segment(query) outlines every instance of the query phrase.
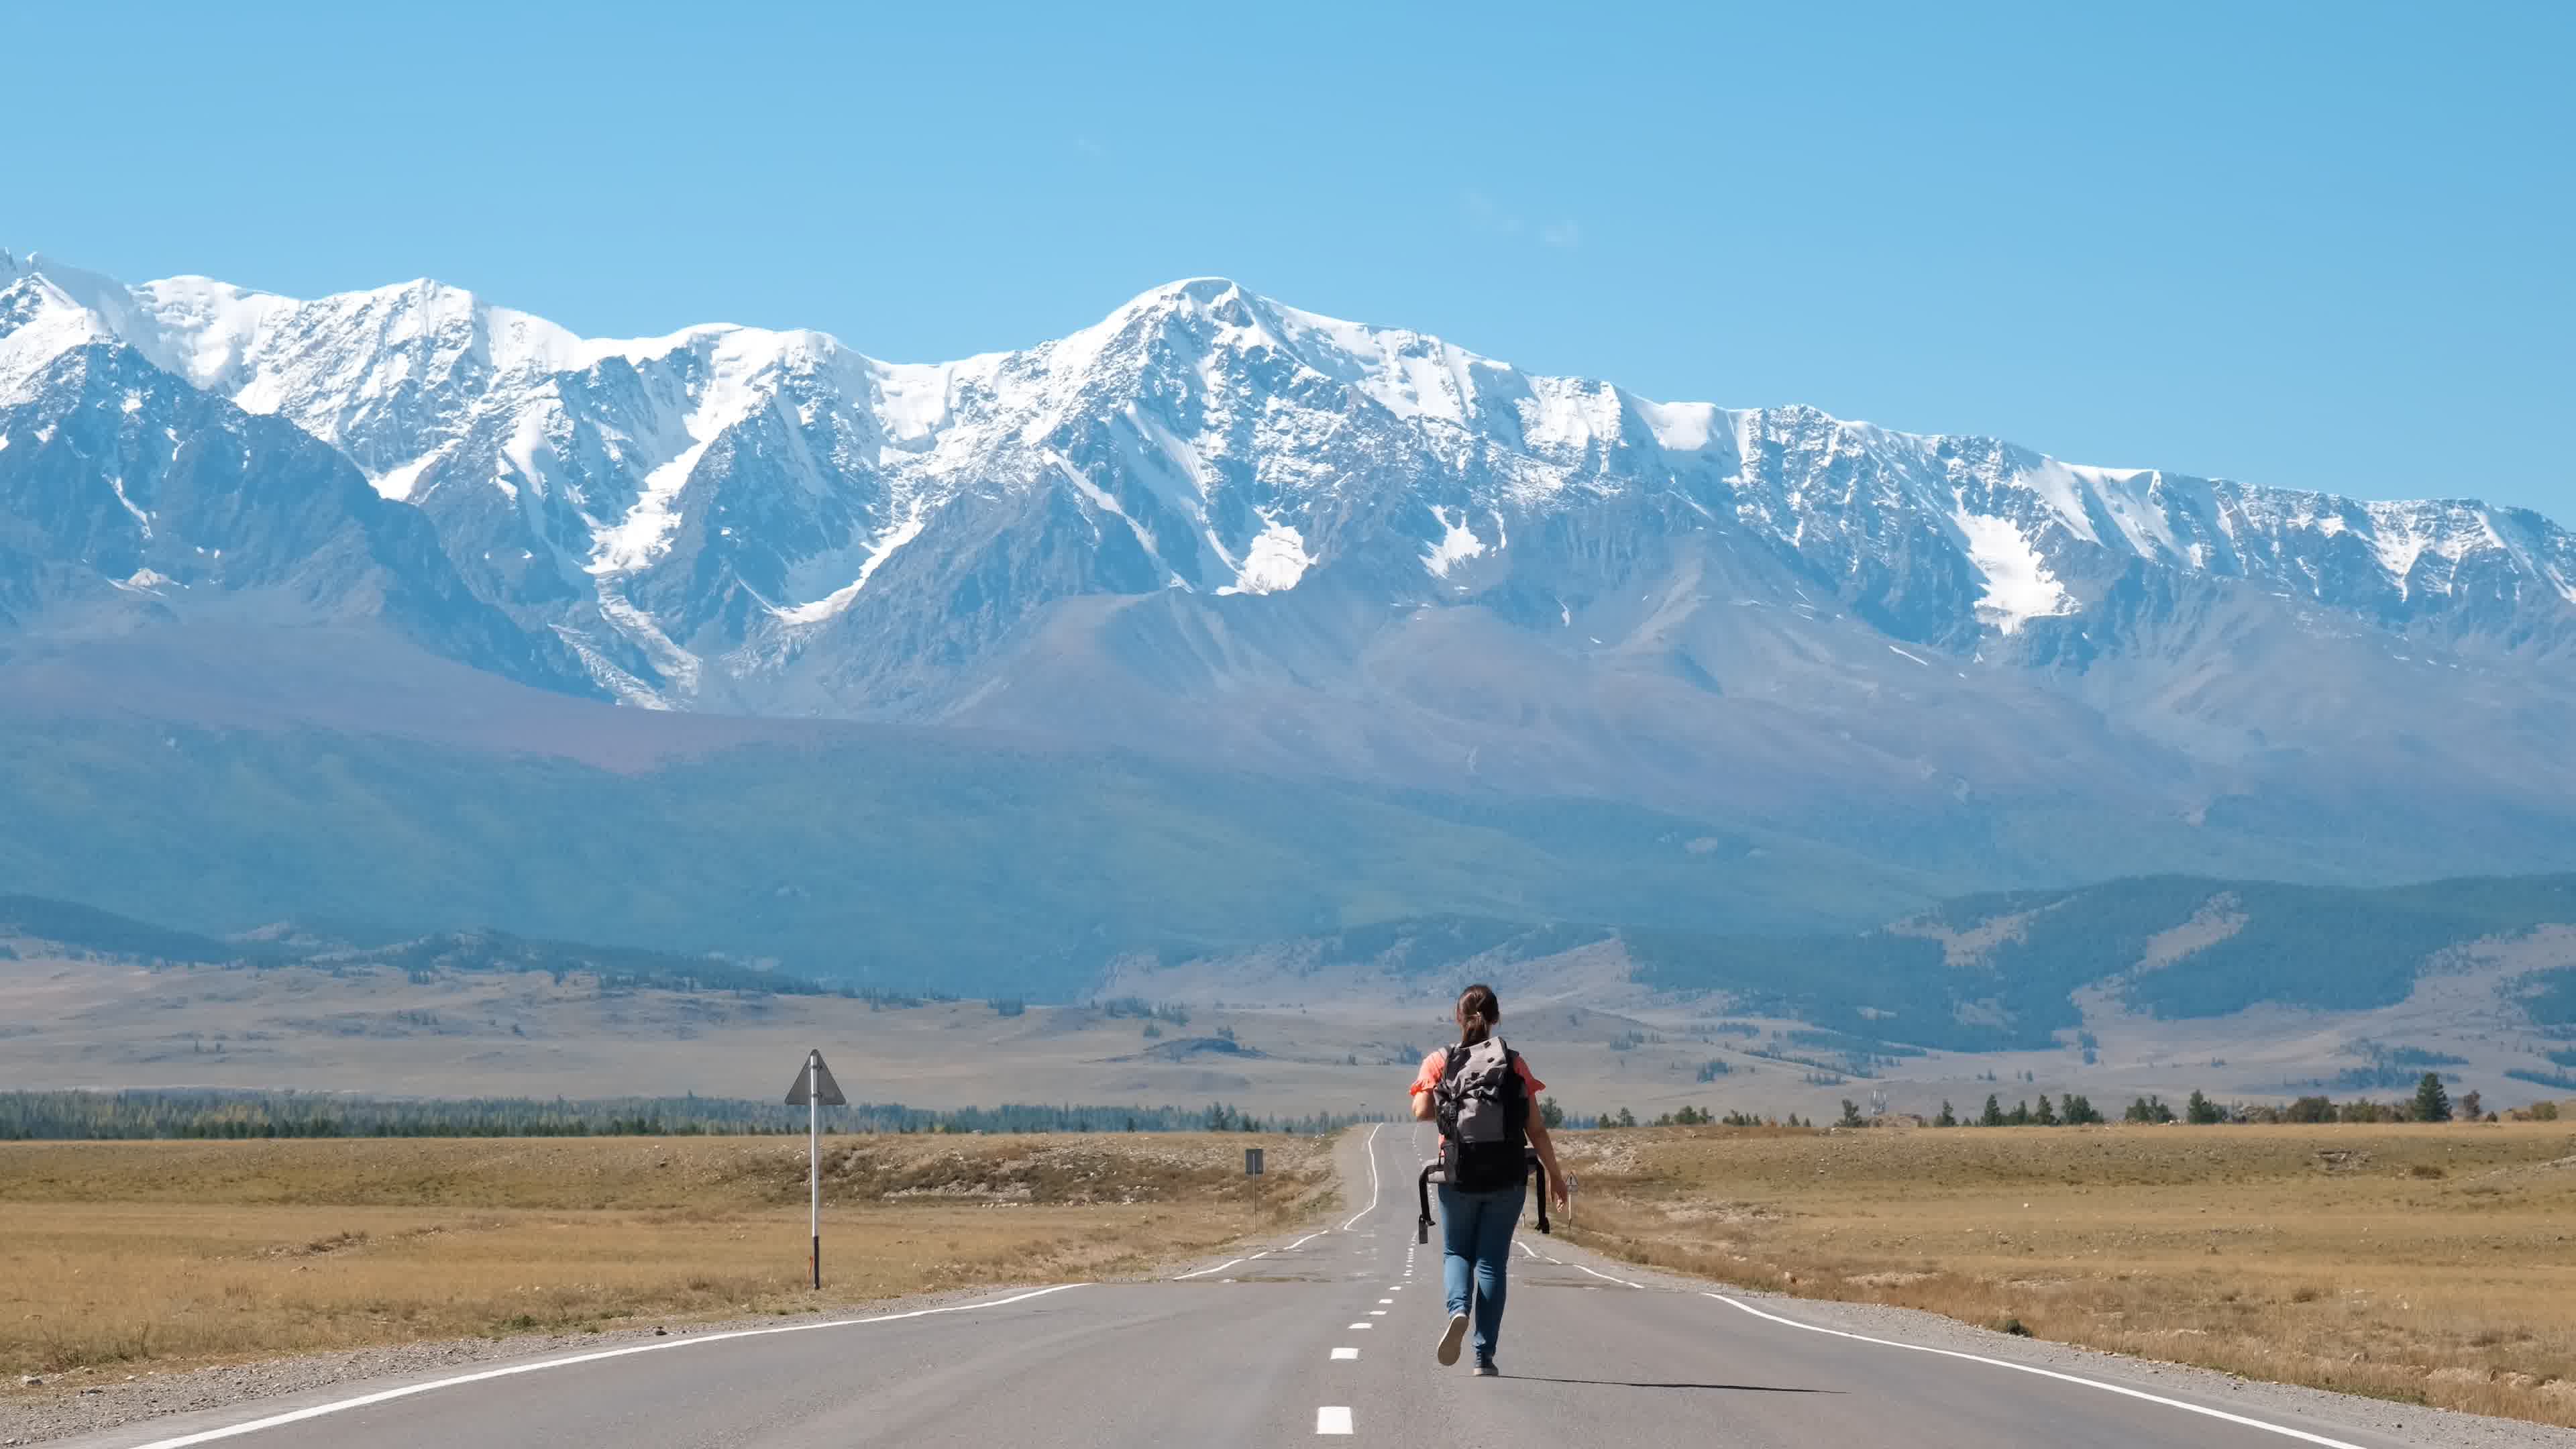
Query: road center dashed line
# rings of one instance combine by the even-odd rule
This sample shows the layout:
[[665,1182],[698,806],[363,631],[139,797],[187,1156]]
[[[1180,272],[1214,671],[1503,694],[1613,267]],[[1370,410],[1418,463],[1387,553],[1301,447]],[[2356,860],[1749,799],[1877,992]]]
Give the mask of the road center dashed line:
[[1358,1351],[1356,1347],[1338,1346],[1331,1350],[1330,1358],[1337,1361],[1344,1360],[1356,1360],[1358,1356]]
[[1322,1406],[1317,1409],[1315,1433],[1319,1435],[1349,1435],[1353,1433],[1352,1412],[1348,1406]]

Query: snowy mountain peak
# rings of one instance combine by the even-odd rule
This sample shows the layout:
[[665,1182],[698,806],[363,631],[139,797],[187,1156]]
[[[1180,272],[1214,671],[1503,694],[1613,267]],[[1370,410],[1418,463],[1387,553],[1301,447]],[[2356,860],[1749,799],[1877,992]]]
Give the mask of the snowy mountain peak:
[[[2565,721],[2576,708],[2576,538],[2534,513],[2457,499],[2379,503],[2154,470],[2073,465],[1992,437],[1909,434],[1804,408],[1652,401],[1597,380],[1530,373],[1427,334],[1303,312],[1219,277],[1147,290],[1065,338],[949,362],[882,363],[818,332],[706,324],[638,339],[592,339],[432,280],[304,300],[189,276],[132,287],[33,257],[0,262],[0,704],[25,660],[114,655],[92,691],[117,711],[178,656],[189,679],[256,680],[258,717],[384,693],[347,717],[378,720],[460,699],[476,736],[520,748],[575,730],[513,693],[485,698],[457,666],[658,709],[904,722],[925,729],[878,753],[841,753],[842,730],[774,730],[824,770],[921,768],[927,809],[955,795],[933,727],[1190,757],[1224,811],[1295,833],[1315,787],[1473,799],[1441,824],[1482,833],[1524,817],[1542,871],[1552,835],[1630,832],[1590,804],[1623,800],[1714,827],[1641,832],[1634,845],[1677,868],[1653,893],[1711,889],[1702,873],[1811,837],[1841,863],[1900,848],[1924,876],[2005,862],[2053,878],[2116,835],[2154,871],[2320,869],[2388,841],[2469,842],[2518,867],[2576,849]],[[1029,754],[1036,776],[1095,769],[1053,748]],[[808,802],[745,796],[746,819]],[[316,656],[364,658],[363,684]]]
[[1136,312],[1177,308],[1209,309],[1242,299],[1250,295],[1232,279],[1212,275],[1178,279],[1146,290],[1112,312],[1113,317]]
[[0,286],[0,406],[24,399],[58,355],[114,337],[112,330],[99,318],[54,280],[31,270],[17,273]]
[[31,256],[0,294],[0,389],[27,386],[52,354],[111,337],[245,411],[280,416],[347,456],[382,495],[420,507],[475,590],[574,645],[604,685],[636,701],[755,708],[784,688],[815,709],[863,712],[939,692],[904,648],[971,662],[1077,598],[1299,594],[1322,576],[1396,607],[1492,602],[1526,627],[1571,630],[1583,600],[1704,535],[1756,549],[1906,645],[1976,654],[1982,640],[2078,634],[2142,567],[2312,601],[2389,629],[2486,627],[2505,639],[2547,638],[2576,594],[2576,544],[2543,518],[2464,502],[2368,503],[2159,472],[2073,465],[1991,438],[1904,434],[1799,406],[1743,410],[1641,398],[1598,380],[1533,374],[1421,332],[1364,325],[1290,307],[1221,277],[1186,278],[1141,292],[1089,327],[1029,348],[942,363],[886,364],[819,332],[707,324],[640,339],[591,339],[430,279],[305,301],[187,276],[132,287]]

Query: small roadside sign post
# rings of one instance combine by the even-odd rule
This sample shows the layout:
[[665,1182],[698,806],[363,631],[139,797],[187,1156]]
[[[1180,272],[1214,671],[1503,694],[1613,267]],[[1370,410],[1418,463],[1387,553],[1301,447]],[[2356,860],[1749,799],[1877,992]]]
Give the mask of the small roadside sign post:
[[813,1289],[820,1289],[819,1220],[819,1106],[824,1105],[846,1105],[846,1099],[818,1050],[809,1050],[808,1057],[785,1099],[787,1105],[806,1105],[809,1109],[809,1212],[811,1280]]
[[1257,1147],[1245,1148],[1245,1172],[1251,1188],[1251,1197],[1254,1223],[1257,1229],[1260,1215],[1260,1181],[1264,1173],[1264,1149]]

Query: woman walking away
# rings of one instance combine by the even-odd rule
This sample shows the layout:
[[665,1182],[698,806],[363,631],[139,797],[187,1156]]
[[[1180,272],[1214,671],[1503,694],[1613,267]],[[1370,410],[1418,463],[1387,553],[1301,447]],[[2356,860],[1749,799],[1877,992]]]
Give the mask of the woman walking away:
[[1478,983],[1464,990],[1455,1006],[1460,1042],[1427,1055],[1411,1090],[1414,1118],[1440,1124],[1442,1179],[1439,1190],[1443,1230],[1444,1282],[1449,1318],[1436,1353],[1440,1365],[1454,1365],[1471,1328],[1469,1285],[1474,1286],[1473,1337],[1475,1375],[1495,1376],[1494,1356],[1506,1299],[1508,1263],[1513,1233],[1527,1199],[1527,1151],[1535,1149],[1556,1203],[1567,1206],[1570,1192],[1544,1125],[1533,1108],[1544,1084],[1532,1075],[1525,1061],[1493,1032],[1501,1016],[1495,991]]

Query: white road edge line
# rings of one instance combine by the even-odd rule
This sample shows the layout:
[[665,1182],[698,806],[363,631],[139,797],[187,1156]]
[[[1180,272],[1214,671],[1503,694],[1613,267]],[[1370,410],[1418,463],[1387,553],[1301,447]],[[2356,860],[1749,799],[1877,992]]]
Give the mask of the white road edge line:
[[924,1309],[869,1318],[837,1320],[730,1331],[642,1344],[478,1371],[325,1403],[237,1424],[147,1443],[136,1449],[181,1449],[449,1387],[638,1354],[743,1338],[891,1322],[928,1316],[1001,1307],[1087,1285],[1073,1282],[994,1300]]
[[1351,1408],[1344,1406],[1322,1406],[1317,1409],[1315,1433],[1319,1435],[1349,1435],[1353,1433]]
[[1356,1347],[1338,1346],[1331,1350],[1330,1359],[1335,1360],[1356,1360],[1358,1356],[1358,1351]]
[[1341,1230],[1347,1233],[1360,1220],[1376,1209],[1380,1195],[1379,1167],[1374,1151],[1374,1143],[1384,1124],[1374,1124],[1364,1145],[1371,1172],[1372,1193],[1369,1205],[1343,1224]]
[[1982,1355],[1890,1340],[1814,1325],[1762,1311],[1726,1295],[1708,1291],[1704,1295],[1756,1317],[1785,1326],[1872,1344],[1965,1360],[2094,1388],[2334,1449],[2364,1449],[2357,1444],[2112,1383]]
[[1581,1264],[1570,1264],[1579,1270],[1601,1279],[1633,1288],[1642,1289],[1643,1285],[1627,1280],[1618,1279],[1609,1275],[1601,1273]]
[[1323,1233],[1318,1232],[1299,1239],[1283,1248],[1276,1251],[1292,1251],[1302,1246]]
[[1172,1281],[1180,1281],[1201,1276],[1235,1266],[1247,1260],[1243,1258],[1237,1258],[1211,1267],[1176,1276]]

